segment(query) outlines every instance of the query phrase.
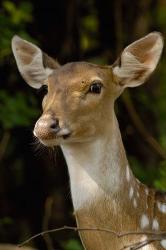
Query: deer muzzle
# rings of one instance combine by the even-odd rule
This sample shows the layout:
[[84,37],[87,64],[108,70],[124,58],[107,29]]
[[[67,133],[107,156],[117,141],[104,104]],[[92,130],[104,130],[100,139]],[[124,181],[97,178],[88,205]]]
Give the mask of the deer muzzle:
[[33,133],[39,140],[43,142],[44,141],[57,140],[55,139],[60,138],[67,139],[70,135],[71,133],[69,129],[67,128],[61,128],[59,124],[59,120],[56,118],[54,118],[47,114],[45,114],[36,122]]
[[59,131],[60,130],[59,123],[58,119],[47,119],[44,117],[40,118],[36,123],[34,129],[34,135],[38,138],[42,140],[45,139],[43,140],[48,140],[56,138],[56,135]]

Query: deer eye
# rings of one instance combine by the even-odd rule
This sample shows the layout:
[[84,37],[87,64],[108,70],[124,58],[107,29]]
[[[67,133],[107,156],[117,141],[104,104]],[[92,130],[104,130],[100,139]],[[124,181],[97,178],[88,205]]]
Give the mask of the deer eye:
[[96,81],[92,83],[89,89],[89,93],[100,94],[101,92],[102,86],[103,86],[101,82],[100,81]]

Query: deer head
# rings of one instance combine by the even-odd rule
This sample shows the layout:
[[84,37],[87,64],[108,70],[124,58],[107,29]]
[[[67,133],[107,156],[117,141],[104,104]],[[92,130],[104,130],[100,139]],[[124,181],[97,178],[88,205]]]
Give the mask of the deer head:
[[55,61],[40,50],[37,46],[18,37],[14,36],[12,40],[12,47],[19,71],[27,83],[34,88],[39,88],[43,85],[47,86],[48,92],[44,97],[42,104],[43,109],[43,113],[36,123],[34,130],[34,134],[41,142],[47,146],[52,146],[67,143],[81,142],[93,140],[96,136],[100,136],[109,126],[109,121],[113,116],[113,111],[114,103],[117,98],[123,91],[127,87],[134,87],[143,84],[154,70],[159,60],[163,46],[163,40],[161,34],[157,32],[153,32],[125,48],[117,61],[111,66],[101,66],[85,62],[72,62],[61,66]]

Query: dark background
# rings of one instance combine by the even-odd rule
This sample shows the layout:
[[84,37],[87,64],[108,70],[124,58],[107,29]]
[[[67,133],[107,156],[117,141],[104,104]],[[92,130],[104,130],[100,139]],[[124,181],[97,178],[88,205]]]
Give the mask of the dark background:
[[[28,237],[40,231],[65,225],[75,225],[71,202],[67,169],[60,149],[56,149],[56,154],[42,147],[38,147],[32,135],[33,126],[40,114],[42,94],[28,87],[19,74],[10,47],[12,35],[17,34],[30,41],[34,42],[50,55],[58,59],[61,64],[71,61],[85,60],[99,64],[109,64],[113,63],[123,47],[152,31],[160,31],[166,38],[166,0],[141,0],[137,1],[123,0],[60,0],[12,1],[2,0],[0,4],[0,242],[17,244]],[[164,52],[156,71],[145,85],[125,92],[119,100],[116,108],[123,139],[128,155],[129,161],[137,177],[148,185],[162,190],[166,190],[166,61]],[[82,249],[76,233],[66,231],[34,240],[30,245],[39,249],[78,250]]]

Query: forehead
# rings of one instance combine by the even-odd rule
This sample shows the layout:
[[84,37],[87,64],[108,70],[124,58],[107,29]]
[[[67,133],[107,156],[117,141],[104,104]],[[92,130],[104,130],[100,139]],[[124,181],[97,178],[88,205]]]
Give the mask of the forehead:
[[94,80],[101,79],[105,78],[106,72],[108,71],[108,67],[104,66],[99,66],[94,64],[83,62],[72,62],[74,63],[69,63],[62,66],[58,69],[53,72],[49,78],[51,82],[53,82],[56,84],[60,83],[65,85],[66,81],[68,85],[69,83],[73,84],[77,82],[89,82]]

